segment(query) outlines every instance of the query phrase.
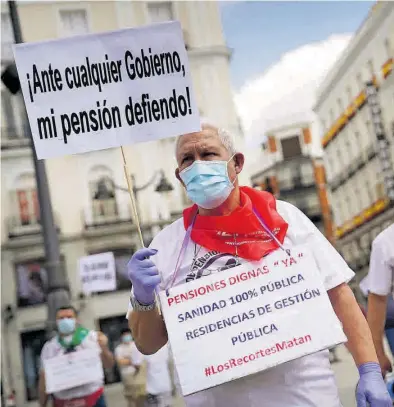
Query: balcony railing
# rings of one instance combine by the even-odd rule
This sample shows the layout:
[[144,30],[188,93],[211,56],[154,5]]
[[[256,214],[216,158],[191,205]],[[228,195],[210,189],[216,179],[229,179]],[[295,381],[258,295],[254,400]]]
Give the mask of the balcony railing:
[[[24,219],[19,215],[14,215],[7,218],[8,234],[9,239],[16,238],[26,236],[36,235],[41,233],[41,224],[39,219],[32,215]],[[59,232],[60,229],[60,224],[58,215],[54,213],[54,220],[56,227]]]
[[96,228],[104,226],[114,225],[126,222],[132,223],[131,208],[127,205],[121,207],[120,208],[113,198],[108,200],[97,200],[89,207],[84,210],[83,214],[85,229],[89,229]]
[[312,174],[310,176],[308,175],[303,175],[299,172],[294,174],[290,177],[278,177],[279,187],[281,191],[286,190],[292,190],[306,188],[311,187],[315,185],[315,181]]
[[10,126],[2,126],[1,129],[1,149],[7,149],[28,146],[30,147],[31,141],[22,127]]
[[371,144],[353,160],[337,175],[333,178],[330,184],[332,191],[334,191],[337,189],[351,178],[371,160],[376,156],[376,152],[373,144]]

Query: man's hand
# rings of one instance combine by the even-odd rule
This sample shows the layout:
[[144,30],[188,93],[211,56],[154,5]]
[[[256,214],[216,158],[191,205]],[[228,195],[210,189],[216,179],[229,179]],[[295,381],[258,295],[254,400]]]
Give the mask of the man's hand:
[[157,267],[149,258],[157,253],[157,250],[144,248],[137,251],[132,257],[127,266],[129,278],[133,286],[133,290],[136,300],[142,304],[147,305],[152,304],[155,299],[155,290],[161,281]]
[[369,407],[392,407],[392,401],[387,389],[381,373],[380,365],[372,361],[361,365],[359,368],[360,379],[357,386],[356,393],[357,407],[367,407],[369,402]]
[[99,345],[102,349],[107,347],[108,343],[108,339],[106,335],[103,333],[99,331],[97,334],[98,343]]

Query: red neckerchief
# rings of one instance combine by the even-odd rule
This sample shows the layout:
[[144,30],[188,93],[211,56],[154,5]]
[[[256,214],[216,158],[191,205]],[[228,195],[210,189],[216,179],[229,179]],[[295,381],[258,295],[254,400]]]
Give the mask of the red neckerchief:
[[[235,255],[248,260],[255,261],[260,259],[278,248],[278,244],[270,236],[265,230],[256,216],[253,212],[254,208],[263,220],[266,225],[281,243],[283,243],[288,228],[288,224],[279,214],[276,210],[276,201],[273,195],[264,191],[260,191],[247,187],[240,187],[241,201],[241,205],[228,216],[201,216],[197,215],[195,221],[191,234],[191,238],[194,242],[207,249]],[[185,230],[189,227],[197,210],[197,206],[195,205],[184,210],[183,214]]]

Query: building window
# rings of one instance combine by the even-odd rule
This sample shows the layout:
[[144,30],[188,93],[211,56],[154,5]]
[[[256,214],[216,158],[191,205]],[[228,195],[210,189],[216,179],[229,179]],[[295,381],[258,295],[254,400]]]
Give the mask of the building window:
[[38,224],[40,220],[40,215],[39,204],[37,196],[37,192],[35,188],[33,189],[25,189],[23,190],[19,189],[15,191],[16,195],[16,199],[18,204],[18,217],[17,221],[19,225],[23,226],[27,225]]
[[355,150],[358,152],[356,153],[360,153],[361,149],[361,136],[359,132],[357,131],[356,130],[354,134],[355,138]]
[[371,183],[367,180],[365,180],[365,190],[367,195],[368,201],[367,206],[370,206],[374,201],[374,192],[372,188],[372,185],[376,186],[374,185],[376,184]]
[[363,90],[365,85],[363,80],[361,72],[360,74],[359,72],[356,76],[356,78],[360,93]]
[[393,58],[391,57],[393,56],[392,53],[391,46],[389,38],[386,38],[384,42],[385,51],[387,59]]
[[14,39],[12,29],[10,18],[8,13],[1,13],[1,57],[2,61],[9,61],[13,60],[12,44],[14,43]]
[[330,109],[330,110],[329,112],[331,125],[333,124],[335,120],[335,116],[333,110],[334,109]]
[[338,164],[338,172],[341,171],[342,167],[343,167],[342,152],[340,148],[338,148],[337,151],[336,156],[336,160]]
[[155,23],[167,21],[174,20],[173,6],[171,2],[159,1],[161,2],[147,2],[148,11],[149,17],[151,23]]
[[282,149],[283,158],[286,159],[292,158],[294,157],[298,157],[302,155],[302,152],[300,144],[299,136],[293,136],[288,138],[280,140]]
[[353,155],[352,144],[348,138],[345,141],[345,153],[347,156],[348,157],[353,157],[354,153]]
[[372,60],[371,59],[367,61],[367,67],[369,78],[367,79],[371,79],[375,74],[374,65]]
[[333,205],[335,205],[334,218],[335,225],[338,227],[342,225],[343,221],[342,210],[342,205],[340,200],[337,200],[336,204]]
[[100,179],[97,181],[91,182],[89,186],[90,187],[92,202],[92,208],[93,220],[99,222],[106,219],[112,219],[118,215],[115,192],[114,187],[110,179]]
[[351,200],[349,196],[346,195],[344,201],[344,218],[345,222],[350,220],[352,216]]
[[348,86],[346,90],[347,93],[348,103],[351,104],[353,100],[352,90],[350,86]]
[[[99,322],[100,329],[108,338],[108,346],[111,351],[114,352],[116,347],[120,344],[121,331],[125,328],[128,328],[126,319],[124,315],[120,315],[113,317],[100,319]],[[105,383],[108,384],[120,382],[120,374],[116,363],[112,369],[105,369]]]
[[34,331],[24,332],[21,334],[22,354],[26,397],[27,401],[33,401],[38,399],[38,382],[40,367],[40,359],[41,351],[46,341],[46,334],[45,330],[38,330]]
[[88,34],[89,30],[87,18],[87,11],[84,9],[76,9],[72,10],[59,10],[60,17],[61,31],[63,36],[68,36]]
[[10,227],[17,228],[21,226],[34,225],[38,225],[40,221],[40,210],[34,176],[30,173],[19,175],[19,177],[14,181],[15,189],[9,192],[10,194],[10,207],[14,210],[9,221]]
[[340,114],[344,112],[344,106],[342,101],[339,97],[337,100],[338,107]]
[[16,272],[17,286],[17,299],[19,307],[23,307],[42,304],[46,301],[47,286],[48,282],[47,277],[47,272],[44,266],[44,260],[39,260],[16,264],[15,268]]

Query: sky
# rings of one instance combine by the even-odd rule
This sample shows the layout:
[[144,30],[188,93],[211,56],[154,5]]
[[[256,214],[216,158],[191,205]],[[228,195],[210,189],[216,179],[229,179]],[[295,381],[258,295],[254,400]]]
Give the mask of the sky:
[[[307,109],[313,104],[315,91],[319,84],[350,41],[352,36],[367,16],[374,2],[370,1],[293,2],[249,1],[220,2],[223,28],[227,44],[233,51],[230,68],[235,101],[246,131],[252,131],[254,126],[276,111],[279,103],[282,107],[281,114],[289,116],[300,113],[293,108],[296,104],[298,110]],[[294,103],[295,96],[299,99],[300,103]]]

